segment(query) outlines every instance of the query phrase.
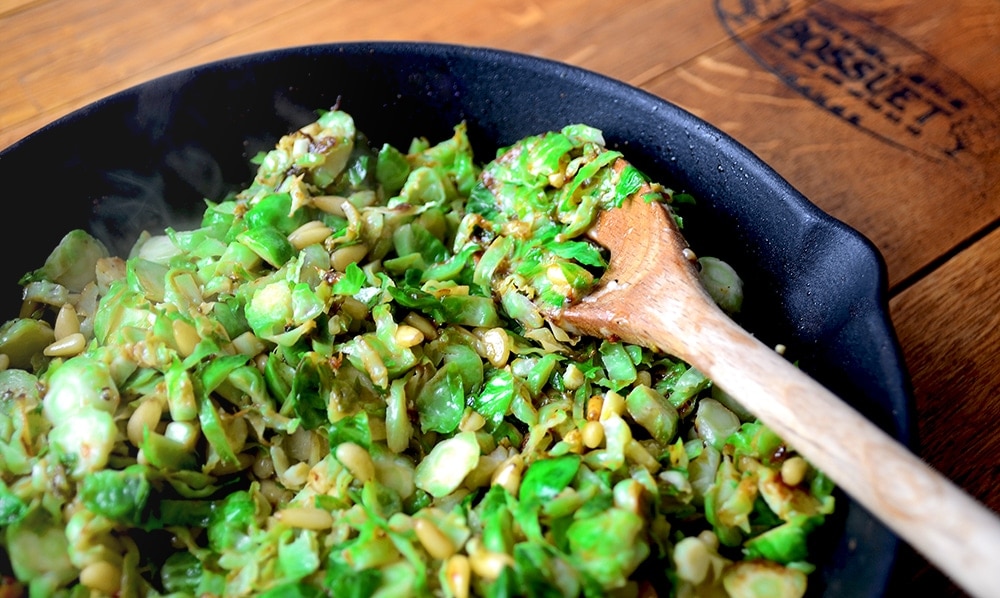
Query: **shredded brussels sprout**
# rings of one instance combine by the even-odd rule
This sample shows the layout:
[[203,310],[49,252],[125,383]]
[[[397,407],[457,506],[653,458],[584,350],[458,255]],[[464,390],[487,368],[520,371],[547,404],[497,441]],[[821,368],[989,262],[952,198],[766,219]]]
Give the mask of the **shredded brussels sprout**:
[[[207,205],[200,227],[142,236],[127,259],[115,257],[84,230],[70,232],[39,269],[24,276],[25,302],[20,315],[0,328],[0,541],[6,554],[2,594],[42,596],[635,596],[802,596],[810,569],[808,536],[833,510],[832,483],[695,369],[673,357],[609,339],[579,338],[547,322],[542,314],[586,294],[606,267],[607,254],[582,237],[600,210],[614,207],[648,181],[605,145],[601,131],[582,124],[520,140],[483,166],[474,159],[464,123],[439,144],[418,137],[406,148],[370,146],[350,115],[334,108],[255,159],[258,174],[242,192]],[[727,312],[739,311],[743,286],[734,270],[717,259],[701,258],[705,284]],[[682,204],[692,198],[653,183],[647,200]]]

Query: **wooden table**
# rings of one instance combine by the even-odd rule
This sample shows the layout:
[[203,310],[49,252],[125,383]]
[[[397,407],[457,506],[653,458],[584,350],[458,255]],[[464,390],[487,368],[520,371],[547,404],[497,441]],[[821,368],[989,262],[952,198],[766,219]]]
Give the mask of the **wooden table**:
[[[503,48],[564,61],[615,77],[675,102],[725,130],[762,157],[820,207],[859,230],[876,244],[888,265],[891,313],[913,382],[923,458],[994,510],[1000,510],[1000,435],[993,433],[1000,418],[1000,314],[1000,184],[1000,4],[995,0],[632,0],[627,3],[587,0],[445,0],[423,3],[406,0],[239,0],[147,2],[104,0],[0,0],[0,147],[4,147],[62,115],[110,93],[172,71],[232,55],[303,44],[359,40],[427,40]],[[943,576],[906,550],[893,594],[961,595]]]

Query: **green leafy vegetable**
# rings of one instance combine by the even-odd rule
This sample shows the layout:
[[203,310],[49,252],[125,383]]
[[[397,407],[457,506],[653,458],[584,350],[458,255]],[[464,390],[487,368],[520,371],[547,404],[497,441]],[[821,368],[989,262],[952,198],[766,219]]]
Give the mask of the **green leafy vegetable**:
[[[82,230],[69,232],[42,267],[23,276],[25,308],[0,328],[0,440],[0,544],[7,553],[10,575],[36,596],[577,596],[638,595],[646,583],[667,595],[800,595],[805,592],[811,534],[834,509],[833,484],[699,372],[675,358],[615,340],[580,337],[545,321],[545,314],[587,294],[607,267],[607,254],[584,235],[599,214],[635,195],[681,207],[694,199],[653,182],[606,145],[601,131],[582,123],[518,140],[484,165],[474,158],[464,122],[443,142],[415,138],[407,148],[370,144],[348,113],[332,108],[255,158],[254,180],[234,195],[207,202],[199,227],[142,234],[127,259],[110,256],[102,243]],[[703,282],[722,307],[735,314],[742,302],[742,282],[729,265],[708,256],[700,261]],[[84,341],[53,355],[52,342],[78,333]]]

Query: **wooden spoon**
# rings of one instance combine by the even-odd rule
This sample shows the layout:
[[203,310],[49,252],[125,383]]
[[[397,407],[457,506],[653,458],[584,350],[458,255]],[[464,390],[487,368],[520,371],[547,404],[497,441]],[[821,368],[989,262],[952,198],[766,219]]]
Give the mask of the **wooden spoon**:
[[602,211],[588,236],[611,251],[610,265],[592,294],[548,317],[560,326],[578,333],[622,340],[670,353],[688,362],[737,400],[852,497],[972,595],[1000,597],[1000,519],[847,404],[731,320],[703,289],[686,243],[662,204],[643,201],[644,188],[627,200],[621,208]]

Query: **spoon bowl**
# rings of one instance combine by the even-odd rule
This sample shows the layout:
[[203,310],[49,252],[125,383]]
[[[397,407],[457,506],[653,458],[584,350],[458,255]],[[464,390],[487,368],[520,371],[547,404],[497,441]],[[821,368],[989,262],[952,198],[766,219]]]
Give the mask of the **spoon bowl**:
[[1000,519],[843,401],[730,319],[702,287],[688,246],[664,205],[643,200],[649,189],[640,189],[617,208],[602,211],[587,236],[611,251],[610,263],[595,290],[551,317],[556,323],[580,334],[610,337],[668,352],[690,363],[746,408],[957,583],[974,596],[1000,596],[1000,571],[992,558],[1000,543]]

